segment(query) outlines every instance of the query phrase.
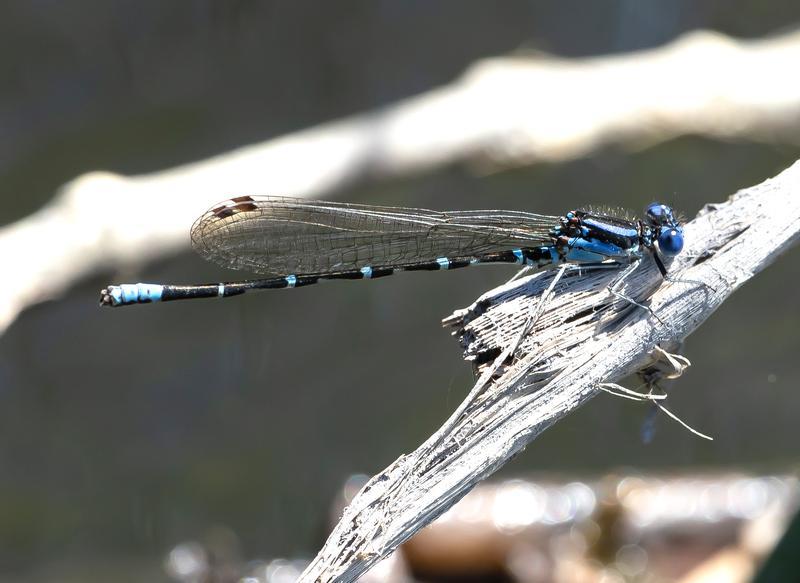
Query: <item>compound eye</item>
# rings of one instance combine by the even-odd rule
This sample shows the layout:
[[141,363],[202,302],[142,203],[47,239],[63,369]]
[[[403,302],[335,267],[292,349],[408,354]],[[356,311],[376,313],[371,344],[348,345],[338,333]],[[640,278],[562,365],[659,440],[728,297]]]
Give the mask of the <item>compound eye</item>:
[[653,203],[647,207],[646,212],[647,217],[655,224],[664,224],[668,222],[672,214],[672,210],[666,205],[659,203]]
[[658,243],[659,249],[665,256],[674,256],[680,253],[683,247],[684,241],[682,230],[673,228],[664,230],[658,235]]

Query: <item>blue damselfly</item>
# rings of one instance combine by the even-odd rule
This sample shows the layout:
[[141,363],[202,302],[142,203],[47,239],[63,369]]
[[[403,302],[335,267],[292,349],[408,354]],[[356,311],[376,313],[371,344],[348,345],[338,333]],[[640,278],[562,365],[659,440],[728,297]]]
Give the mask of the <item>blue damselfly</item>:
[[454,269],[476,264],[513,263],[538,268],[567,263],[586,265],[628,266],[642,258],[645,252],[652,252],[663,276],[667,272],[658,254],[676,256],[683,247],[683,230],[671,207],[656,202],[648,206],[643,220],[622,212],[587,209],[573,210],[560,217],[513,211],[492,210],[440,212],[431,210],[313,201],[286,197],[242,196],[221,203],[203,214],[191,228],[191,244],[201,256],[222,266],[269,276],[252,280],[194,285],[131,284],[111,285],[101,291],[101,305],[114,306],[184,299],[237,296],[250,290],[300,287],[331,279],[375,279],[401,271]]

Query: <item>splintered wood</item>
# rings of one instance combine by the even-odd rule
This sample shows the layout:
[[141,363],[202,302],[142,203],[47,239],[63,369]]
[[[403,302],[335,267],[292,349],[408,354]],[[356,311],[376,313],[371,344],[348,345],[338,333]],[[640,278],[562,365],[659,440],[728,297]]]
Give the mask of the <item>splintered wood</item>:
[[471,488],[525,448],[542,431],[615,382],[664,358],[662,348],[670,350],[708,318],[732,292],[796,242],[800,233],[800,161],[775,178],[736,194],[723,204],[708,205],[685,228],[686,248],[669,266],[668,278],[663,280],[651,261],[644,261],[625,281],[619,292],[647,305],[645,310],[608,292],[619,271],[609,270],[543,272],[514,281],[489,292],[471,306],[446,319],[446,324],[455,327],[468,360],[476,364],[482,374],[464,401],[443,425],[414,452],[402,456],[370,480],[346,510],[323,548],[301,577],[302,581],[352,581],[461,499]]

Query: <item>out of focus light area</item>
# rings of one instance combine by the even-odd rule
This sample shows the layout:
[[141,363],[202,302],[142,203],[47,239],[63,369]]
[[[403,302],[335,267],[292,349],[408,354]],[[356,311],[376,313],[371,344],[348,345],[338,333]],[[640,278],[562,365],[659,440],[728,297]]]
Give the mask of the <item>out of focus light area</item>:
[[[395,583],[417,581],[460,581],[577,582],[676,581],[687,583],[708,581],[749,582],[784,534],[800,504],[800,484],[796,476],[752,476],[725,474],[693,474],[659,477],[632,475],[608,475],[594,482],[514,479],[478,486],[450,510],[403,545],[397,552],[374,567],[361,581]],[[251,583],[295,581],[308,563],[302,559],[244,560],[234,532],[209,531],[203,541],[182,542],[172,549],[166,561],[166,569],[177,581],[244,581]],[[366,483],[366,476],[354,475],[345,483],[333,507],[332,520],[336,518],[358,489]],[[765,570],[771,576],[778,572]]]
[[[170,3],[81,0],[5,3],[0,14],[0,326],[0,582],[295,582],[365,480],[422,443],[449,417],[473,385],[473,372],[440,320],[514,275],[511,266],[438,273],[409,273],[370,282],[343,282],[234,298],[114,309],[98,308],[98,290],[110,282],[202,283],[248,277],[204,262],[189,251],[188,232],[194,218],[215,202],[238,195],[271,194],[436,209],[506,209],[555,214],[589,204],[641,210],[654,199],[670,204],[689,219],[708,204],[777,174],[800,158],[800,87],[797,80],[800,4],[787,0],[761,4],[736,0],[475,1],[346,3],[257,1]],[[661,415],[649,444],[641,439],[648,408],[604,394],[544,433],[524,452],[372,570],[364,581],[678,582],[796,580],[800,577],[798,336],[800,267],[792,250],[737,293],[680,348],[694,365],[677,381],[666,383],[669,409],[715,441],[702,441]]]

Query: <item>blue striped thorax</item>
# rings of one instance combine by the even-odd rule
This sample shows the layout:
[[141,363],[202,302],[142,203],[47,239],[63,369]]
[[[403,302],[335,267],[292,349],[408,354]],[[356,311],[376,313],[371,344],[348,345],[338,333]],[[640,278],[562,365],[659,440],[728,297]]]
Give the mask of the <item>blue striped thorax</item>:
[[659,251],[666,256],[678,255],[683,246],[683,231],[670,206],[654,202],[646,209],[646,220],[632,220],[609,214],[585,210],[570,211],[561,218],[560,225],[551,231],[556,248],[562,260],[576,262],[601,262],[607,260],[618,260],[627,261],[641,256],[642,248],[654,250],[657,244]]

